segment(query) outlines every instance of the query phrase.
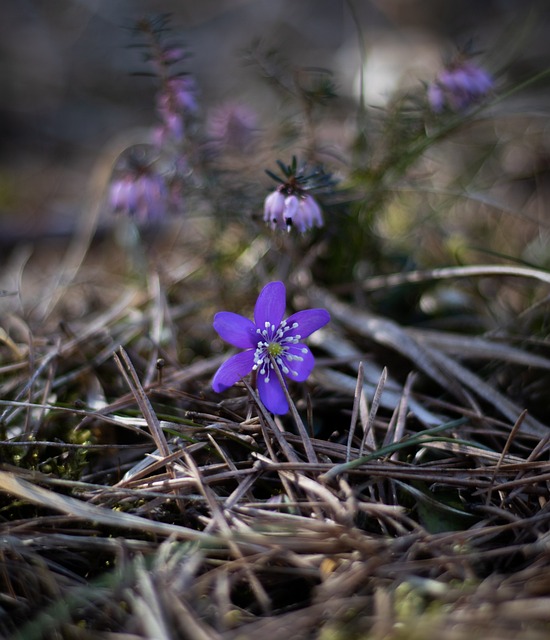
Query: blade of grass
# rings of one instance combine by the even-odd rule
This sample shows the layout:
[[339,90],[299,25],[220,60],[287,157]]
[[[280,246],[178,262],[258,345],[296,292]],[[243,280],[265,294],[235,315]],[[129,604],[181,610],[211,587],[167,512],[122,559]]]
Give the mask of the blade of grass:
[[162,456],[169,457],[170,451],[164,433],[160,425],[160,421],[156,415],[150,402],[139,380],[137,373],[126,352],[122,346],[119,350],[120,356],[115,353],[114,358],[117,365],[132,392],[141,411],[146,421],[152,436],[158,449]]
[[457,420],[429,429],[423,431],[403,441],[398,442],[382,447],[376,451],[361,457],[348,463],[339,464],[320,476],[320,480],[327,482],[331,480],[340,474],[356,468],[366,463],[376,459],[390,455],[400,450],[414,446],[419,446],[425,441],[427,437],[434,435],[443,431],[455,428],[468,421],[462,418]]
[[[470,277],[504,276],[521,277],[535,279],[550,284],[550,273],[539,269],[504,265],[472,265],[461,267],[446,267],[427,270],[420,270],[393,274],[386,276],[375,276],[364,280],[359,284],[364,291],[373,291],[409,283],[418,283],[426,281]],[[353,285],[346,285],[335,288],[339,292],[345,292],[352,287],[358,286],[355,282]]]
[[360,362],[358,368],[357,381],[354,394],[354,400],[347,441],[346,454],[346,461],[349,462],[351,457],[351,449],[354,435],[359,414],[359,408],[361,400],[363,396],[363,373],[364,371],[362,362]]
[[208,545],[220,545],[225,547],[226,543],[221,537],[207,534],[200,531],[181,526],[150,520],[137,516],[119,511],[114,512],[68,496],[62,495],[31,483],[11,473],[0,471],[0,490],[34,504],[79,518],[88,522],[93,522],[118,529],[127,529],[152,535],[167,536],[171,535],[181,539],[203,542]]
[[387,380],[388,371],[384,366],[379,381],[376,387],[371,405],[370,412],[365,397],[364,418],[367,418],[364,422],[364,432],[360,447],[360,455],[362,455],[364,448],[368,441],[369,445],[374,449],[376,445],[374,438],[374,423],[381,403],[382,397]]

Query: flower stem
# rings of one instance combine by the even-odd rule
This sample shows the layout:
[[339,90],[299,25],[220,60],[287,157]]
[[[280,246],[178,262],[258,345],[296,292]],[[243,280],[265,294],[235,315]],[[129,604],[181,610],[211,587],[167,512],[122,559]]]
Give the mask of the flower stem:
[[317,463],[318,460],[308,433],[302,420],[291,397],[278,364],[276,362],[274,357],[270,354],[269,356],[274,370],[286,396],[292,414],[304,446],[305,453],[310,463]]

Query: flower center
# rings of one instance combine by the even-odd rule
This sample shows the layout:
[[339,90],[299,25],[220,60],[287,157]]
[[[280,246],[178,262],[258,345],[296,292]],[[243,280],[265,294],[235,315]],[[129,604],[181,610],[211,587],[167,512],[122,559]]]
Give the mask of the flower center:
[[[298,323],[294,323],[290,327],[284,319],[277,328],[272,324],[266,321],[264,329],[257,328],[256,332],[260,338],[254,355],[254,361],[253,370],[257,370],[259,375],[263,376],[266,383],[270,382],[270,374],[274,367],[274,362],[278,366],[284,375],[298,376],[298,372],[292,369],[291,361],[303,361],[303,357],[296,354],[289,353],[289,346],[298,344],[301,337],[298,333],[288,337],[287,332],[298,329]],[[301,351],[306,354],[308,350],[303,347]]]
[[268,354],[276,358],[276,357],[281,355],[282,354],[284,350],[283,346],[279,343],[277,342],[271,342],[266,347]]

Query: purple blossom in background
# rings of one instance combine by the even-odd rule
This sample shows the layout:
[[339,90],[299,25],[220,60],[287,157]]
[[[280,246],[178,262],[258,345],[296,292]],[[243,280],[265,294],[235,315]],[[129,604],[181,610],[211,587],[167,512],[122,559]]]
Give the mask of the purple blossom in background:
[[137,222],[149,222],[161,219],[165,215],[168,196],[167,188],[162,176],[151,173],[145,173],[137,174],[129,172],[111,182],[109,194],[109,203],[112,210],[116,213],[122,213],[134,218]]
[[156,48],[156,58],[152,57],[150,61],[153,65],[158,76],[162,76],[167,68],[173,63],[177,63],[186,57],[186,53],[185,49],[179,46],[167,46],[163,48],[159,47]]
[[252,371],[257,371],[257,388],[261,400],[268,410],[276,414],[285,414],[289,408],[285,393],[273,366],[277,366],[283,375],[292,380],[302,382],[310,375],[314,365],[314,358],[307,346],[300,341],[328,323],[330,319],[329,313],[323,309],[313,309],[300,311],[283,320],[286,303],[286,293],[284,283],[277,281],[265,285],[257,300],[254,311],[254,322],[233,312],[220,312],[215,315],[213,325],[221,338],[230,344],[244,350],[230,358],[220,366],[213,379],[212,384],[214,391],[220,393],[232,386]]
[[249,107],[243,104],[234,103],[230,102],[221,106],[211,113],[208,120],[207,127],[208,136],[211,140],[211,146],[218,150],[226,149],[240,151],[245,151],[250,148],[254,140],[254,136],[257,131],[257,114]]
[[286,197],[279,188],[267,196],[264,203],[264,221],[269,224],[270,224],[273,229],[280,228],[284,228],[284,223],[283,212],[285,209],[285,203]]
[[155,137],[160,147],[168,140],[177,144],[183,141],[184,133],[184,123],[186,115],[197,112],[196,87],[194,80],[189,76],[173,77],[167,80],[157,95],[156,105],[158,114],[161,120],[161,125],[155,133]]
[[493,79],[487,72],[469,60],[459,59],[440,72],[434,83],[429,86],[427,92],[428,101],[433,112],[440,113],[446,106],[453,111],[461,111],[476,103],[488,94],[493,87]]
[[296,227],[301,233],[313,227],[323,227],[323,220],[321,210],[315,199],[310,194],[303,194],[299,195],[293,194],[285,196],[280,187],[266,197],[264,205],[264,221],[270,225],[272,229],[285,229],[290,230],[291,227]]
[[167,112],[162,117],[162,123],[153,129],[152,138],[153,143],[160,149],[168,144],[178,144],[182,142],[184,138],[184,124],[182,118],[177,114]]
[[182,113],[192,112],[196,112],[198,109],[196,97],[197,89],[196,83],[192,77],[187,75],[170,78],[166,83],[165,93],[169,95],[174,104],[174,108]]
[[301,233],[312,227],[323,227],[323,220],[321,210],[315,199],[310,195],[305,194],[300,200],[299,205],[294,217],[293,222]]
[[147,17],[137,21],[133,32],[143,40],[134,46],[143,50],[143,60],[152,67],[160,85],[156,95],[156,111],[161,122],[151,131],[151,138],[128,147],[118,158],[109,189],[108,199],[111,210],[129,216],[139,223],[160,221],[168,212],[182,212],[184,208],[185,177],[190,173],[184,147],[186,118],[197,110],[195,79],[182,69],[180,64],[187,56],[186,51],[180,46],[165,43],[168,28],[169,14],[163,14],[152,18]]
[[314,227],[322,227],[324,223],[321,209],[316,199],[312,196],[311,192],[326,192],[333,189],[335,182],[330,174],[325,172],[320,164],[311,171],[306,164],[299,166],[295,155],[290,165],[285,165],[280,160],[276,160],[284,177],[283,179],[269,170],[265,172],[280,185],[266,197],[264,203],[264,221],[274,229],[285,229],[289,232],[293,227],[302,233]]
[[182,67],[182,63],[189,56],[184,47],[168,41],[170,30],[170,14],[161,14],[157,16],[140,18],[135,24],[134,33],[141,40],[133,46],[142,51],[143,59],[161,83],[156,95],[156,110],[161,122],[154,132],[153,139],[157,147],[180,145],[184,140],[186,118],[197,111],[197,89],[195,81]]

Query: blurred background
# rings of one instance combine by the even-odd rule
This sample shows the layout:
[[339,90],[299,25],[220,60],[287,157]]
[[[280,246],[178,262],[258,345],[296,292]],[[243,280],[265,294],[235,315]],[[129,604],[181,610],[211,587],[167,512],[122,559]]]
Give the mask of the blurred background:
[[[265,122],[274,116],[277,105],[274,93],[255,70],[243,63],[243,52],[257,38],[267,47],[276,47],[297,66],[322,66],[334,71],[341,107],[351,107],[358,94],[360,61],[357,31],[348,2],[341,0],[164,0],[3,0],[0,10],[0,239],[4,249],[25,235],[66,233],[88,206],[90,179],[114,142],[136,127],[150,127],[154,122],[155,79],[131,75],[145,69],[138,50],[129,46],[136,42],[131,27],[141,16],[167,12],[173,15],[174,40],[181,39],[192,54],[186,67],[198,80],[200,108],[206,111],[232,98],[249,103]],[[519,0],[452,1],[428,0],[357,0],[351,4],[362,27],[366,47],[365,90],[369,104],[382,104],[391,91],[404,82],[430,82],[443,61],[472,38],[474,49],[481,51],[488,66],[506,74],[508,82],[520,81],[548,65],[550,48],[548,3]]]

